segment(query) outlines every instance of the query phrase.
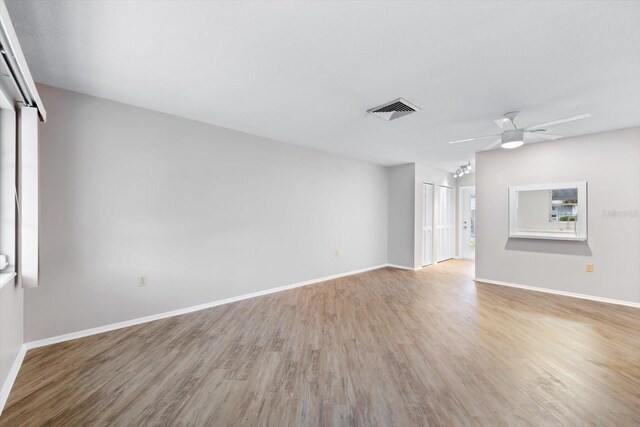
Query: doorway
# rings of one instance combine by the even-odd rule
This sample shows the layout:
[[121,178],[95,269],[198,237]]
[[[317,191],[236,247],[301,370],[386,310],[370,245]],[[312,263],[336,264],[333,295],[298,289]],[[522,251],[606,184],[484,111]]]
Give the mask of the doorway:
[[425,266],[433,264],[433,210],[434,200],[433,185],[431,184],[423,183],[423,212],[422,235],[422,266]]
[[463,259],[475,260],[475,245],[476,209],[475,186],[459,187],[459,231],[460,239],[459,243],[460,251],[460,257]]

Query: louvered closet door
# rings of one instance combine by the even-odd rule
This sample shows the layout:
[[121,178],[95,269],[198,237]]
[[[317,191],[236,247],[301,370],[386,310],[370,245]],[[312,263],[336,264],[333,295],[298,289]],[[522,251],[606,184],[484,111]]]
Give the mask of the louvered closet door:
[[423,266],[431,265],[433,262],[433,197],[433,185],[425,183],[423,185],[423,213],[422,236],[422,242],[423,246],[422,251],[423,256],[422,261]]
[[437,259],[438,262],[453,258],[454,254],[454,192],[453,188],[442,186],[438,186],[438,204],[437,227],[438,236]]

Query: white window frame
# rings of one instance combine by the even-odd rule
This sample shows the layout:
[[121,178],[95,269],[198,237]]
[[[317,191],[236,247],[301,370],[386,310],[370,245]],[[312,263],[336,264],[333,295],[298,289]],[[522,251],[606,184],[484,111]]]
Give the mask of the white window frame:
[[[509,186],[509,238],[538,239],[558,240],[581,241],[587,241],[588,237],[588,199],[587,188],[588,186],[586,181],[569,182],[516,186]],[[578,192],[578,202],[576,219],[575,224],[575,233],[571,234],[551,231],[523,231],[518,229],[518,192],[523,191],[537,191],[566,189],[569,188],[577,188]]]

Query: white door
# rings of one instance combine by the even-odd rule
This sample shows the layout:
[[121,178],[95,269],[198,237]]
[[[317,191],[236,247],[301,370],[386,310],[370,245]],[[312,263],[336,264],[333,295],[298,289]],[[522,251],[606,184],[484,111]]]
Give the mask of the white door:
[[438,186],[439,195],[438,199],[438,218],[437,227],[438,236],[437,259],[438,262],[450,259],[454,257],[454,192],[453,188],[442,186]]
[[424,183],[423,186],[423,213],[422,236],[422,265],[425,266],[433,264],[433,200],[434,202],[433,193],[433,185]]
[[476,209],[475,196],[475,187],[463,187],[460,191],[460,250],[461,258],[471,260],[475,259],[475,213]]

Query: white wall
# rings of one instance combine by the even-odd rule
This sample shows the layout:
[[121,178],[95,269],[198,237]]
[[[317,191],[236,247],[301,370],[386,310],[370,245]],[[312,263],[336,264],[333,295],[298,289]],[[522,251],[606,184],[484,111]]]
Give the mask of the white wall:
[[470,186],[474,186],[475,184],[475,171],[474,173],[466,174],[459,178],[455,179],[456,185],[457,187]]
[[[477,236],[476,257],[476,277],[632,302],[640,302],[640,128],[616,131],[528,145],[512,151],[498,150],[478,153],[476,157]],[[508,187],[514,185],[540,184],[584,180],[588,182],[588,242],[583,242],[513,239],[508,239]],[[585,263],[594,263],[594,273],[585,272]]]
[[415,182],[415,164],[408,164],[389,167],[388,196],[388,262],[393,265],[405,267],[410,269],[414,269],[414,241],[415,231],[414,216],[416,197],[414,190]]
[[[383,167],[351,160],[255,136],[47,86],[38,87],[48,111],[48,122],[40,127],[41,159],[41,280],[38,288],[25,291],[25,341],[30,341],[335,274],[387,263],[387,170]],[[148,286],[138,287],[138,277],[147,276]]]

